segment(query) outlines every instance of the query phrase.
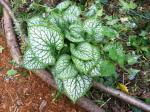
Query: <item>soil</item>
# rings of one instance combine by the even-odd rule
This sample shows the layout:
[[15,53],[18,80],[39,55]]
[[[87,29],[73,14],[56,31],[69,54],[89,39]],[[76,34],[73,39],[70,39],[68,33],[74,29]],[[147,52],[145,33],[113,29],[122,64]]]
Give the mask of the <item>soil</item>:
[[[56,100],[55,99],[55,98],[57,91],[51,87],[50,87],[38,77],[31,73],[31,72],[24,70],[20,68],[16,68],[9,62],[12,60],[8,49],[6,43],[4,36],[1,35],[0,38],[0,45],[4,47],[4,49],[2,53],[0,53],[0,112],[84,112],[86,111],[82,109],[76,105],[71,102],[67,97],[63,96],[62,96]],[[17,70],[19,72],[13,77],[8,77],[6,74],[9,69],[13,68]]]

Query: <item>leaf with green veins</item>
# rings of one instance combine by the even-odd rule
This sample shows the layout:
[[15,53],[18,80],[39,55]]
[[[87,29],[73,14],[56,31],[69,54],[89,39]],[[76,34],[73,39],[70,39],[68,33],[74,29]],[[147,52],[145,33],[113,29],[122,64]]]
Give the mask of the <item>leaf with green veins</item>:
[[4,49],[3,46],[0,45],[0,53],[2,53]]
[[84,15],[87,17],[90,17],[95,15],[98,9],[97,8],[95,4],[94,4],[90,6],[88,10]]
[[23,57],[23,65],[26,69],[31,70],[38,69],[42,69],[46,67],[46,65],[40,62],[37,57],[35,57],[32,51],[30,50],[32,49],[28,49],[25,53]]
[[55,67],[51,68],[51,73],[53,74],[57,87],[58,93],[57,94],[58,96],[62,94],[60,93],[62,93],[64,88],[63,89],[63,84],[62,80],[57,77],[55,72],[55,68],[53,68]]
[[84,33],[82,26],[79,24],[75,24],[77,23],[70,25],[69,29],[70,31],[71,32],[66,32],[66,38],[72,42],[83,42],[84,40],[83,35],[83,31]]
[[89,19],[85,21],[84,24],[84,28],[87,33],[88,33],[89,37],[91,37],[91,40],[92,42],[94,37],[94,40],[96,43],[101,42],[103,38],[102,31],[102,26],[100,22],[98,20],[94,19]]
[[[70,41],[76,43],[85,41],[84,40],[84,38],[82,38],[80,34],[77,34],[76,36],[73,36],[70,32],[66,32],[65,37]],[[74,31],[74,35],[75,35],[75,33]]]
[[8,75],[6,76],[13,76],[17,74],[17,70],[11,69],[9,70],[8,70],[6,74]]
[[66,8],[66,11],[63,13],[66,15],[68,15],[73,14],[73,15],[78,17],[81,13],[81,9],[77,6],[75,5],[70,6],[67,10]]
[[87,30],[87,32],[92,34],[95,29],[100,30],[101,28],[101,24],[98,20],[94,19],[87,19],[84,23],[84,28],[86,32]]
[[63,18],[66,22],[70,24],[74,23],[78,21],[78,17],[72,14],[65,14],[64,13]]
[[132,68],[131,67],[128,71],[129,75],[128,76],[129,79],[131,80],[135,79],[136,75],[140,72],[140,70]]
[[97,77],[102,75],[101,72],[101,64],[100,66],[101,62],[100,62],[91,70],[90,75],[92,77]]
[[100,56],[100,54],[98,48],[94,46],[89,43],[85,42],[81,43],[80,42],[76,48],[74,44],[70,44],[70,48],[71,54],[77,58],[79,58],[79,59],[87,61],[88,60],[97,60]]
[[41,25],[47,25],[47,24],[43,17],[36,16],[31,18],[30,18],[27,23],[28,27],[36,26]]
[[66,79],[76,76],[78,72],[75,67],[74,64],[73,64],[70,56],[66,54],[65,54],[61,56],[60,56],[57,62],[56,61],[55,69],[55,73],[57,78],[62,79]]
[[84,31],[83,26],[80,24],[76,24],[78,23],[70,25],[69,29],[72,36],[73,35],[74,37],[78,37],[80,40],[84,41],[83,35]]
[[92,82],[92,78],[87,77],[89,76],[81,75],[83,76],[78,75],[78,76],[71,78],[67,80],[63,80],[64,88],[65,92],[70,99],[74,102],[75,102],[87,92],[91,86]]
[[72,3],[71,1],[67,0],[65,1],[64,1],[60,3],[56,6],[56,9],[60,10],[61,11],[62,11],[68,8]]
[[107,61],[103,61],[100,65],[101,71],[101,76],[110,76],[116,72],[115,66],[109,61],[105,60]]
[[53,15],[53,13],[49,15],[48,18],[48,19],[50,23],[55,25],[61,28],[64,26],[64,21],[61,15],[56,14],[54,13]]
[[80,73],[84,73],[84,75],[88,75],[88,74],[93,68],[96,64],[97,62],[92,60],[90,61],[84,61],[74,57],[72,57],[72,59],[76,67]]
[[138,60],[140,56],[139,55],[135,55],[133,52],[132,54],[128,54],[127,57],[127,61],[129,65],[132,65],[137,63],[138,61],[136,60]]
[[115,38],[117,36],[117,32],[114,30],[106,26],[103,26],[102,29],[103,29],[102,32],[103,35],[110,38]]
[[31,47],[33,52],[34,52],[36,57],[38,57],[39,61],[43,63],[52,65],[54,64],[56,59],[55,58],[55,54],[56,50],[61,50],[63,48],[64,44],[64,40],[62,34],[61,34],[55,29],[49,27],[43,26],[33,26],[28,28],[28,33],[30,44]]

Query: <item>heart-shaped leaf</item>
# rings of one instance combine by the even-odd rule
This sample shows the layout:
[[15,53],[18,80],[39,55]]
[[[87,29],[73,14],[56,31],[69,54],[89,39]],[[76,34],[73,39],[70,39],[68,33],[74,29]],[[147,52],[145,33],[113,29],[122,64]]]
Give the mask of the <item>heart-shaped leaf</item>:
[[100,22],[95,19],[89,19],[85,21],[84,24],[84,28],[87,33],[88,33],[89,37],[91,37],[91,41],[93,41],[93,38],[96,43],[101,42],[103,38],[102,31],[102,26]]
[[73,5],[69,7],[64,13],[65,15],[69,14],[67,15],[73,14],[75,16],[79,16],[81,13],[81,9],[75,5]]
[[47,24],[43,17],[41,16],[42,17],[36,16],[34,18],[33,16],[30,20],[29,18],[27,25],[28,23],[28,27],[42,25],[47,25]]
[[64,40],[61,34],[55,29],[49,27],[43,26],[31,26],[33,27],[29,27],[28,30],[29,39],[32,50],[36,57],[38,57],[39,61],[47,64],[53,65],[55,62],[55,50],[60,50],[62,49],[64,44]]
[[91,33],[95,30],[99,30],[98,29],[100,30],[101,28],[101,24],[98,20],[94,19],[89,19],[84,22],[84,27],[87,32]]
[[99,63],[91,70],[90,75],[92,77],[102,76],[101,75],[101,67]]
[[74,65],[71,60],[71,57],[68,55],[67,54],[60,56],[60,57],[56,63],[55,70],[56,77],[61,79],[65,79],[76,76],[78,72],[77,71]]
[[86,13],[84,14],[86,17],[90,17],[95,15],[97,10],[98,10],[95,4],[91,5]]
[[64,13],[63,18],[66,22],[70,24],[73,23],[77,22],[78,21],[78,17],[72,14],[65,14]]
[[56,10],[57,9],[61,11],[66,9],[70,6],[68,5],[71,5],[72,2],[68,0],[67,0],[65,1],[64,1],[60,3],[56,6]]
[[56,14],[54,13],[55,14],[50,14],[48,17],[49,22],[52,24],[61,28],[64,26],[64,21],[61,15]]
[[79,59],[87,61],[88,60],[94,60],[92,59],[96,60],[100,58],[100,54],[98,48],[94,46],[89,43],[85,42],[79,44],[78,45],[76,48],[74,44],[71,44],[70,46],[70,50],[73,56],[74,56]]
[[90,71],[91,71],[96,64],[98,62],[91,60],[93,61],[84,61],[74,57],[72,57],[74,64],[75,62],[76,67],[78,70],[79,71],[82,73],[84,73],[86,76],[89,72]]
[[83,76],[78,75],[78,76],[71,78],[67,80],[65,80],[63,81],[64,87],[65,92],[72,101],[74,102],[81,97],[88,91],[91,86],[92,83],[92,79],[87,76],[83,75]]
[[29,49],[25,52],[23,60],[23,65],[25,68],[30,70],[35,69],[42,69],[46,67],[46,65],[40,62],[37,57],[35,57],[32,51],[30,50],[32,49]]
[[69,28],[70,32],[66,32],[66,38],[72,42],[83,42],[84,41],[83,34],[83,29],[82,25],[78,24],[72,24]]

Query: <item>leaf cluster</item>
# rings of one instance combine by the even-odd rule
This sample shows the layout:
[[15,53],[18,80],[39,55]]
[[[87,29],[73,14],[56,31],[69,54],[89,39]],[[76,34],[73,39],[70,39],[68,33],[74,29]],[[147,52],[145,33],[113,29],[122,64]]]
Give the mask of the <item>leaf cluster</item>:
[[[116,66],[118,66],[122,69],[129,74],[128,77],[132,81],[140,70],[132,67],[138,63],[144,53],[145,58],[149,57],[148,36],[147,32],[143,31],[139,34],[134,33],[134,29],[138,27],[131,17],[122,17],[105,15],[102,4],[100,3],[104,0],[97,0],[92,4],[88,7],[84,8],[71,1],[67,0],[60,3],[54,8],[50,8],[43,6],[37,6],[46,8],[45,13],[40,13],[33,17],[27,20],[28,40],[28,46],[24,54],[23,66],[29,70],[38,69],[50,69],[54,76],[56,82],[58,86],[60,92],[64,91],[70,98],[74,102],[88,91],[92,83],[92,80],[95,79],[104,78],[104,80],[108,79],[108,82],[113,82],[112,77],[117,77]],[[128,11],[137,7],[131,1],[129,7],[127,2],[120,0],[121,10]]]

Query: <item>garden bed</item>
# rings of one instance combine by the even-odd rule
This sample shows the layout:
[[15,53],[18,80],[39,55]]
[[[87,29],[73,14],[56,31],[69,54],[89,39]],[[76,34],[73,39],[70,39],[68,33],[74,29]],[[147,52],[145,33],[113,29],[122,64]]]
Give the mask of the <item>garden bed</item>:
[[[140,101],[136,99],[131,97],[128,95],[121,92],[117,90],[112,89],[101,84],[96,82],[94,82],[93,85],[95,88],[100,89],[100,90],[110,94],[123,100],[124,101],[128,102],[128,103],[140,108],[146,111],[149,111],[150,109],[149,105],[147,105]],[[78,104],[83,107],[89,111],[94,112],[98,112],[103,111],[103,110],[99,108],[99,107],[95,105],[89,100],[85,98],[82,98],[78,100],[77,104]],[[47,71],[43,70],[37,70],[39,71],[34,71],[37,75],[50,85],[54,87],[55,89],[56,87],[56,86],[55,82],[52,77]],[[15,40],[14,41],[13,43],[11,39],[10,40],[8,39],[7,39],[8,41],[8,45],[10,45],[12,55],[13,56],[15,60],[19,62],[19,57],[21,57],[20,52],[19,54],[19,49],[16,47],[18,46]],[[6,31],[6,37],[9,38],[10,36],[11,35],[7,33],[10,33],[11,33],[12,36],[12,34],[12,33],[10,29],[9,32]],[[5,29],[11,28],[10,27],[6,26]],[[8,22],[8,19],[7,17],[7,21],[4,22]],[[12,39],[15,39],[15,35],[14,38]],[[6,24],[6,23],[4,24],[5,26]],[[11,24],[9,23],[8,23],[9,25]],[[10,41],[11,40],[11,44],[10,42],[9,44]],[[11,45],[12,44],[14,45]]]

